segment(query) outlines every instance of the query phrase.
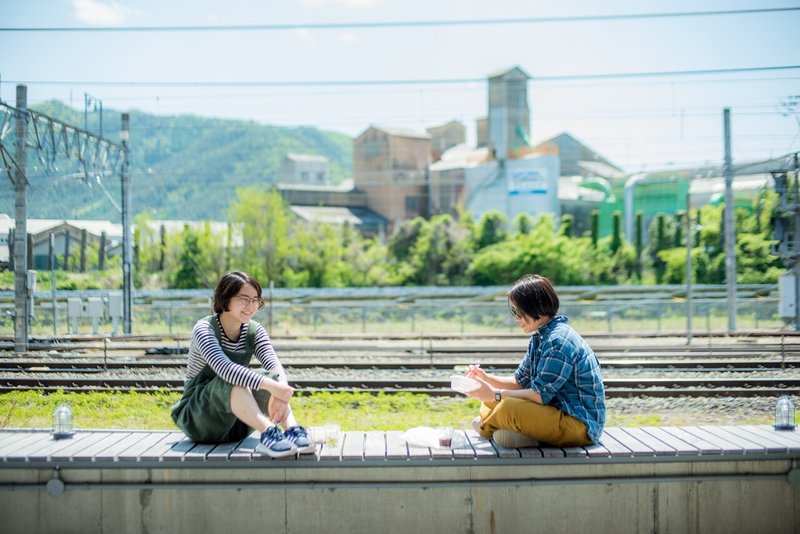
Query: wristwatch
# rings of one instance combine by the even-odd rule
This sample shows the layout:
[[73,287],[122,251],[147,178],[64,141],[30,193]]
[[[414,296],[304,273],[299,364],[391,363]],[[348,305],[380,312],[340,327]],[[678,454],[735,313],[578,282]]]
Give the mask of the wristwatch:
[[495,399],[496,401],[500,401],[502,400],[501,395],[501,390],[497,389],[499,390],[495,390],[494,395],[495,395]]

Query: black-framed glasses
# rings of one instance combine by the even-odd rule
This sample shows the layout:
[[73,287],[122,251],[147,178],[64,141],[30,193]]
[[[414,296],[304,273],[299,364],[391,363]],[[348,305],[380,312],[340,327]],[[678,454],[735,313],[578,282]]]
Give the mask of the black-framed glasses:
[[508,305],[509,311],[513,317],[517,319],[522,318],[523,314],[511,303],[509,301]]
[[237,295],[232,298],[237,300],[241,305],[245,307],[251,304],[255,304],[259,310],[264,307],[264,300],[260,297],[255,297],[251,298],[243,295]]

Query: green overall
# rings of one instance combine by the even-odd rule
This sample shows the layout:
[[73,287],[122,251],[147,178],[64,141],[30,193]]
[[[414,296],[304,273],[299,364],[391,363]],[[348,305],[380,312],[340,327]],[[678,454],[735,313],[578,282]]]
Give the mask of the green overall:
[[[207,363],[200,372],[186,383],[182,397],[172,408],[171,417],[178,427],[192,440],[203,443],[222,443],[242,440],[253,432],[251,428],[237,418],[231,411],[230,400],[233,385],[221,379]],[[251,320],[248,326],[244,351],[223,351],[233,362],[243,366],[248,366],[255,349],[255,337],[257,329],[257,322]],[[267,391],[257,390],[252,392],[259,406],[266,410],[269,395]],[[212,326],[217,339],[222,347],[219,323],[213,315],[205,318]],[[261,369],[256,372],[274,379],[278,374]]]

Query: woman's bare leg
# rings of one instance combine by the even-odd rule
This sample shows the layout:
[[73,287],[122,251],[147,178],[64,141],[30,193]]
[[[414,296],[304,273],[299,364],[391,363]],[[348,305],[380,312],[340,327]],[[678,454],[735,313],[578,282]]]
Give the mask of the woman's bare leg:
[[274,424],[261,410],[257,402],[250,389],[239,386],[233,386],[231,390],[231,396],[230,400],[231,406],[231,410],[236,417],[247,425],[261,432],[274,425]]

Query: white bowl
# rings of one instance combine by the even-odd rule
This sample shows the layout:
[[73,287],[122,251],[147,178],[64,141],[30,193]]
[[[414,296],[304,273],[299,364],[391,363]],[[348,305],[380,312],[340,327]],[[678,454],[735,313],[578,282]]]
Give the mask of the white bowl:
[[451,388],[456,391],[463,393],[467,393],[476,389],[480,387],[480,383],[474,379],[461,375],[451,375],[450,379],[451,381]]

